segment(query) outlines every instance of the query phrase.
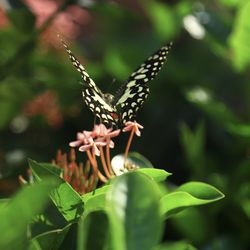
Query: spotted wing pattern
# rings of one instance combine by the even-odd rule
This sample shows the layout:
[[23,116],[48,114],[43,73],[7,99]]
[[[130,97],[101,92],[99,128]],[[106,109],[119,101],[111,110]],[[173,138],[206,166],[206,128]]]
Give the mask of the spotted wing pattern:
[[72,63],[80,74],[85,84],[85,86],[82,92],[83,98],[86,104],[89,108],[100,120],[103,123],[111,125],[116,125],[116,123],[113,117],[110,115],[114,113],[114,110],[112,106],[113,105],[111,105],[105,101],[104,95],[101,91],[96,85],[94,81],[92,80],[88,74],[85,69],[74,55],[67,45],[62,39],[61,41],[67,52]]
[[116,102],[115,106],[117,110],[119,110],[120,115],[121,119],[121,123],[123,124],[128,121],[132,121],[135,119],[137,111],[139,110],[146,99],[149,93],[149,89],[146,83],[154,78],[158,73],[167,59],[167,55],[172,45],[172,42],[160,49],[146,60],[138,69],[134,71],[123,86],[118,94],[115,98]]
[[112,103],[107,100],[101,90],[100,90],[89,76],[85,69],[73,54],[64,41],[61,39],[62,44],[65,47],[70,59],[77,70],[81,75],[84,82],[85,86],[82,92],[83,98],[86,104],[93,113],[99,118],[101,122],[113,126],[123,126],[128,121],[134,121],[136,117],[137,112],[143,104],[149,93],[149,89],[146,83],[155,77],[163,65],[167,58],[167,55],[171,47],[172,43],[165,46],[160,49],[146,60],[138,69],[133,72],[124,85],[119,90]]

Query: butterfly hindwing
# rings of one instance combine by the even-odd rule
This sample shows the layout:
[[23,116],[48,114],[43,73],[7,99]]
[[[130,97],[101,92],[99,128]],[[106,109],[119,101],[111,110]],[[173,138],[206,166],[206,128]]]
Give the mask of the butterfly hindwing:
[[134,81],[133,81],[129,83],[134,86],[132,86],[129,91],[125,92],[125,93],[119,100],[121,101],[116,105],[116,109],[120,115],[120,122],[122,125],[127,122],[129,121],[133,121],[135,120],[137,111],[138,111],[144,102],[147,97],[149,93],[149,89],[147,85],[135,84],[134,85]]
[[87,87],[88,88],[84,88],[82,92],[83,98],[86,104],[89,108],[94,114],[94,115],[98,117],[102,123],[106,124],[111,125],[111,126],[116,125],[116,121],[114,119],[111,114],[114,113],[114,109],[106,102],[105,101],[102,96],[101,96],[94,91],[93,88]]
[[148,87],[147,87],[146,83],[154,78],[157,74],[165,62],[167,57],[167,55],[170,49],[172,44],[168,44],[170,45],[165,46],[160,49],[146,60],[138,69],[133,72],[121,89],[117,96],[115,97],[116,103],[115,102],[116,109],[120,111],[121,123],[123,124],[128,121],[135,119],[137,111],[138,111],[144,102],[148,95],[149,91]]

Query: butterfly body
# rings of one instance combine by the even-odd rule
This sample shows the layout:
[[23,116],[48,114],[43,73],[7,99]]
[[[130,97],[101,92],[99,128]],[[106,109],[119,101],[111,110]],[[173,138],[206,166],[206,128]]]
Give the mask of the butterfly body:
[[66,49],[73,64],[80,73],[84,83],[84,88],[82,92],[83,98],[86,104],[89,108],[100,120],[100,122],[110,126],[123,127],[126,122],[135,120],[137,112],[142,106],[149,93],[149,89],[146,83],[155,77],[163,65],[167,58],[168,52],[172,44],[163,47],[147,59],[138,69],[134,71],[125,83],[120,88],[115,95],[107,93],[103,93],[89,76],[85,69],[76,58],[68,47],[64,41],[61,41]]

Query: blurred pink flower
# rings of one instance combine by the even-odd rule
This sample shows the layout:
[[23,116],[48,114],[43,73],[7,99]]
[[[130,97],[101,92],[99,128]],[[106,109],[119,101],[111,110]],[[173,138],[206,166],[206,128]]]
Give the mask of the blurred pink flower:
[[[42,34],[42,38],[45,42],[50,44],[53,46],[58,47],[58,40],[56,34],[61,33],[65,38],[73,40],[82,32],[83,26],[88,24],[91,18],[90,14],[85,10],[76,5],[71,5],[63,11],[57,14],[50,24]],[[60,7],[65,1],[59,0],[22,0],[30,9],[36,17],[36,26],[41,27]]]
[[53,127],[59,127],[63,122],[63,117],[58,100],[58,96],[56,92],[49,90],[48,90],[36,96],[31,100],[30,100],[24,104],[23,109],[23,114],[27,116],[28,117],[33,117],[39,115],[41,115],[45,117],[49,125]]
[[4,27],[8,25],[9,21],[7,16],[4,10],[0,7],[0,27]]

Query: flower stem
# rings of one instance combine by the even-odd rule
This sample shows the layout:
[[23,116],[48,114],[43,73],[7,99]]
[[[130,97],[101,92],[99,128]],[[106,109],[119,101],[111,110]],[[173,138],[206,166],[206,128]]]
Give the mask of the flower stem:
[[110,149],[107,143],[106,148],[106,157],[109,171],[112,177],[113,175],[114,177],[114,173],[111,165],[110,156]]
[[126,148],[124,156],[124,165],[126,161],[128,156],[129,151],[131,144],[135,131],[135,129],[133,128],[130,135]]
[[102,182],[106,183],[107,181],[106,177],[102,175],[102,174],[98,169],[96,158],[94,153],[93,156],[90,151],[91,150],[88,150],[86,151],[90,162],[93,167],[94,173],[94,177],[93,179],[94,181],[97,176],[98,176],[98,177]]
[[105,173],[108,178],[111,178],[111,176],[108,169],[107,164],[105,160],[103,149],[103,147],[99,147],[100,151],[100,154],[103,167]]

